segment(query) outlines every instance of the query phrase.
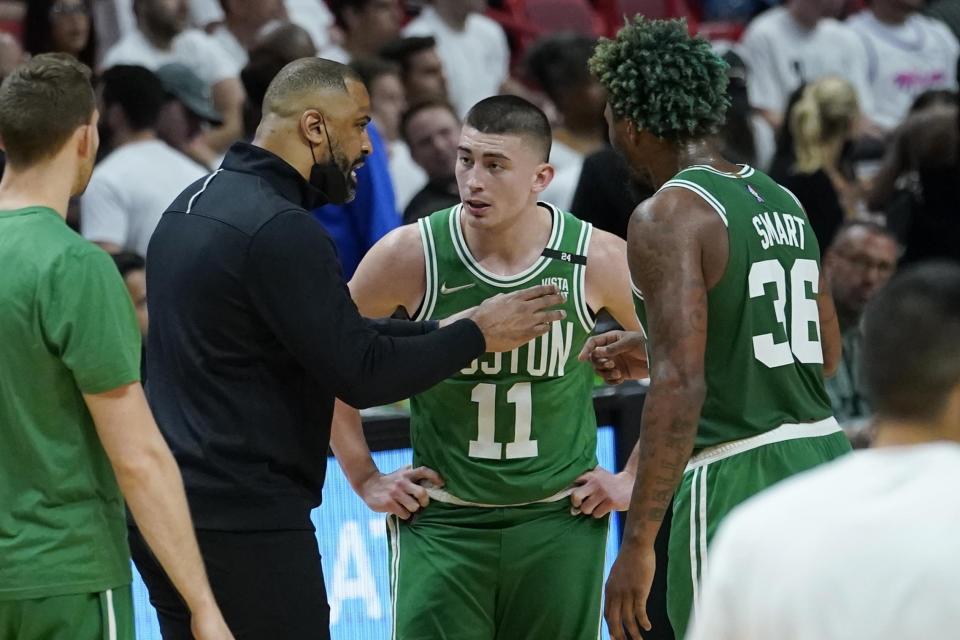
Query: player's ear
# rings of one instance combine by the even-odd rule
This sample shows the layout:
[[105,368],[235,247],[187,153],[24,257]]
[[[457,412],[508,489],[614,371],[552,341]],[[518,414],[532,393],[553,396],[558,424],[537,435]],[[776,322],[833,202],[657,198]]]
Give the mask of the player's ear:
[[77,153],[79,157],[85,160],[96,155],[99,141],[98,133],[95,125],[89,123],[80,127],[75,131],[75,136],[77,143]]
[[537,168],[534,177],[532,188],[532,193],[540,193],[546,189],[552,181],[555,175],[555,168],[549,163],[542,163]]

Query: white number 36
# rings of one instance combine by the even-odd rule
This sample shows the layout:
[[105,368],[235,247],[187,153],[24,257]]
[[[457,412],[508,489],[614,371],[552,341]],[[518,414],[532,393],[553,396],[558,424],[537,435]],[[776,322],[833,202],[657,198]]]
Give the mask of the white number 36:
[[[820,338],[819,314],[816,300],[806,297],[806,283],[810,283],[813,294],[817,294],[819,287],[819,270],[816,261],[808,259],[797,259],[790,271],[790,287],[788,292],[786,287],[785,269],[777,260],[766,260],[753,264],[748,277],[750,299],[765,296],[765,285],[773,283],[776,291],[773,303],[776,320],[783,328],[787,340],[776,342],[772,332],[753,336],[754,355],[758,361],[771,368],[784,366],[792,363],[794,358],[802,364],[824,363]],[[788,328],[785,310],[788,293],[790,305],[790,325]],[[810,339],[812,323],[815,339]]]

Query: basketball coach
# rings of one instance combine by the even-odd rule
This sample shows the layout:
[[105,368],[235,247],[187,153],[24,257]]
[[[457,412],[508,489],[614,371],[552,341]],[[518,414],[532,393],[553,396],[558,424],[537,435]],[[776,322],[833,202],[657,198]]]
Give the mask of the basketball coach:
[[[149,402],[181,469],[199,543],[215,596],[236,639],[328,638],[328,610],[319,553],[309,512],[320,503],[335,397],[357,408],[387,403],[415,395],[456,372],[485,351],[508,351],[543,333],[563,312],[546,309],[562,301],[552,286],[491,298],[462,318],[446,324],[367,320],[359,316],[343,281],[333,243],[324,230],[307,212],[320,204],[348,202],[356,186],[355,170],[372,151],[366,131],[371,106],[365,86],[347,66],[317,58],[305,58],[287,65],[270,84],[263,103],[263,116],[252,144],[234,143],[218,170],[187,188],[166,211],[150,243],[147,258],[151,313],[147,357]],[[130,530],[133,557],[148,586],[165,640],[190,638],[189,613],[135,530]]]

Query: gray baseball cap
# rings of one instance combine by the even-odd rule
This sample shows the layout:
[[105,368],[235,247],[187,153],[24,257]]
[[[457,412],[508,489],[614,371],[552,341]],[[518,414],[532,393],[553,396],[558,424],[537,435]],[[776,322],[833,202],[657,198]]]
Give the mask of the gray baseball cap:
[[218,126],[224,120],[212,103],[209,87],[187,66],[177,63],[170,63],[159,68],[155,73],[161,81],[166,92],[180,100],[190,111],[200,118]]

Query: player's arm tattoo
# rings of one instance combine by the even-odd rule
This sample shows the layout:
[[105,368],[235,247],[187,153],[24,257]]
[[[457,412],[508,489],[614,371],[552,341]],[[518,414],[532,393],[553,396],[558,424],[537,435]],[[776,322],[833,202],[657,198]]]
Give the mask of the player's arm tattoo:
[[639,447],[639,461],[625,537],[630,542],[652,546],[661,522],[692,452],[700,414],[705,396],[704,363],[707,329],[707,292],[702,263],[701,228],[707,219],[698,209],[703,205],[691,201],[687,193],[669,190],[643,203],[630,221],[628,256],[633,279],[644,295],[649,327],[651,381],[642,416]]

